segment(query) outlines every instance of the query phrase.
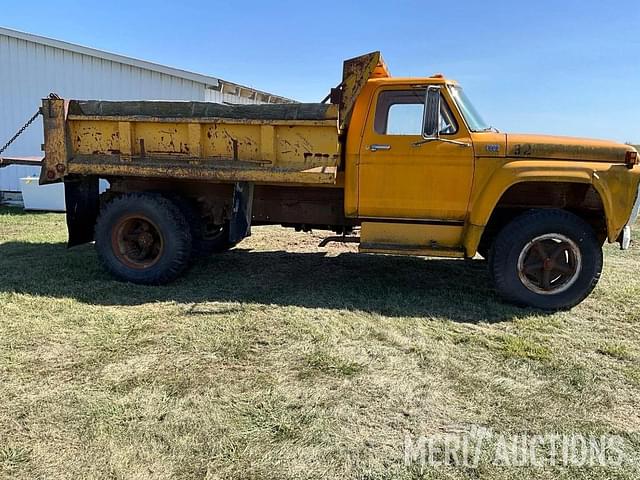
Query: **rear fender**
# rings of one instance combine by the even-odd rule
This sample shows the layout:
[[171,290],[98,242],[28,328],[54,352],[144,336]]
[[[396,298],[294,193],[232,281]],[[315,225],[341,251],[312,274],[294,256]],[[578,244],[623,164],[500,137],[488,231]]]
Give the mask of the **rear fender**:
[[251,182],[237,182],[234,187],[233,202],[233,210],[232,217],[230,221],[230,228],[229,239],[233,244],[251,235],[251,228],[252,212],[254,192],[254,184]]
[[64,178],[66,210],[66,218],[69,237],[68,244],[69,248],[94,241],[94,230],[99,211],[99,181],[98,177],[88,176],[77,177],[69,176]]

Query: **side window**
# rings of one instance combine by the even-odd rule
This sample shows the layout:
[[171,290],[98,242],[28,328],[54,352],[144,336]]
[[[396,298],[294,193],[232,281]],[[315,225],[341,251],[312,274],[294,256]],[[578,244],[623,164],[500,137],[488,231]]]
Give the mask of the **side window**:
[[397,103],[389,106],[386,122],[386,132],[377,132],[391,135],[421,135],[422,123],[424,112],[424,104],[409,104]]
[[[424,111],[425,90],[414,89],[416,90],[389,90],[381,92],[378,97],[374,121],[374,128],[376,133],[384,135],[405,135],[420,136],[421,134]],[[441,117],[440,134],[446,135],[456,133],[458,129],[454,118],[444,98],[441,100]]]

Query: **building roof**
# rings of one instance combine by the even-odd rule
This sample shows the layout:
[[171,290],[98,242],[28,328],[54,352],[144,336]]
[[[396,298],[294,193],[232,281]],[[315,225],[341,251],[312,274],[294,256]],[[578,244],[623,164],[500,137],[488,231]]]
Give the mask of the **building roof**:
[[293,100],[249,87],[241,85],[214,77],[200,74],[159,64],[75,44],[6,28],[0,26],[0,35],[11,37],[76,53],[110,61],[168,75],[202,84],[206,87],[224,91],[225,93],[234,92],[238,95],[245,96],[259,96],[268,103],[294,103]]

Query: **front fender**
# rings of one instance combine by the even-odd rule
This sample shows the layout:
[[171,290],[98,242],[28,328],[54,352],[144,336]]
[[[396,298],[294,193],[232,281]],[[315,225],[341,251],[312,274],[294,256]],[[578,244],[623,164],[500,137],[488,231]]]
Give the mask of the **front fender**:
[[608,239],[610,243],[617,241],[624,227],[628,223],[637,197],[640,180],[640,168],[636,167],[631,170],[625,166],[613,165],[608,169],[602,169],[594,172],[592,178],[593,185],[600,195],[604,204],[608,231]]
[[[615,242],[631,214],[640,179],[640,169],[629,170],[625,165],[593,162],[579,162],[536,160],[513,160],[507,159],[505,163],[486,173],[484,178],[478,177],[470,203],[470,211],[464,244],[468,256],[475,254],[482,234],[497,204],[507,190],[514,185],[525,182],[563,182],[588,184],[592,185],[600,195],[605,211],[608,238],[610,242]],[[479,173],[483,168],[477,168]]]

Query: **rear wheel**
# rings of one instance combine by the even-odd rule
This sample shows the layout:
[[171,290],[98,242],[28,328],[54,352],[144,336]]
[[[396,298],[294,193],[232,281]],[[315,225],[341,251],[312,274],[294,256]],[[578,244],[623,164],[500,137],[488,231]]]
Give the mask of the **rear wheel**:
[[128,194],[115,198],[104,206],[96,223],[96,248],[100,261],[107,270],[118,279],[141,284],[163,284],[172,281],[182,273],[189,263],[192,239],[187,221],[178,207],[169,200],[157,194]]
[[600,277],[603,263],[601,246],[591,226],[575,215],[567,211],[551,210],[533,210],[519,216],[506,226],[498,235],[491,249],[489,265],[490,273],[501,296],[510,302],[548,310],[554,310],[571,308],[586,298],[595,287]]
[[225,224],[220,226],[216,225],[206,233],[205,241],[206,245],[206,253],[220,253],[228,250],[236,246],[240,242],[232,242],[229,238],[230,231],[229,226],[229,222],[225,222]]
[[181,196],[175,195],[170,197],[171,201],[178,207],[189,225],[192,238],[192,259],[194,260],[204,255],[209,255],[213,253],[219,253],[234,247],[239,242],[231,242],[229,239],[229,231],[228,222],[222,225],[211,225],[207,223],[198,210],[197,206],[190,200]]

